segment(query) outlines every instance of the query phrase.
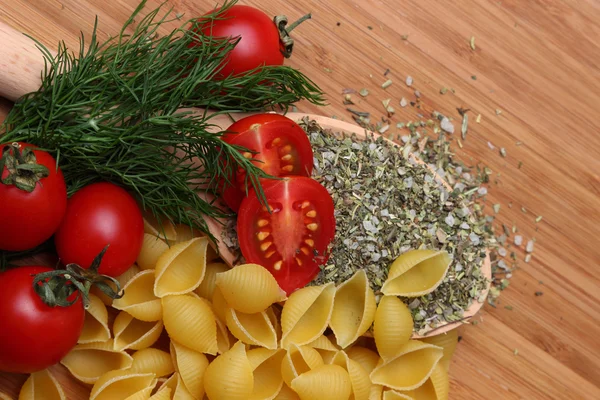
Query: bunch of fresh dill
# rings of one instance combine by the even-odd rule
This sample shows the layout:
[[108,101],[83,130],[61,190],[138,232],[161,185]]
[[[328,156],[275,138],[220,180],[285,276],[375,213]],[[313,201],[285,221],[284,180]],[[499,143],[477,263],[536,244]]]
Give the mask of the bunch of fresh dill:
[[[184,223],[209,234],[204,216],[220,217],[224,214],[210,199],[216,194],[218,182],[227,182],[233,171],[242,168],[247,171],[248,182],[262,195],[258,179],[266,175],[239,153],[237,148],[222,141],[220,132],[215,135],[210,113],[193,113],[182,109],[198,107],[217,112],[257,111],[269,109],[286,109],[294,102],[304,99],[316,104],[323,104],[322,93],[314,83],[300,72],[287,66],[264,67],[239,76],[217,78],[227,54],[238,43],[236,38],[215,38],[203,34],[195,20],[191,20],[166,35],[158,34],[162,25],[173,20],[170,10],[160,17],[162,5],[137,22],[133,22],[145,5],[144,0],[129,18],[118,36],[99,44],[96,37],[97,19],[90,42],[86,44],[82,34],[78,55],[70,53],[63,42],[55,56],[37,41],[38,48],[44,53],[46,65],[39,91],[26,95],[16,103],[0,131],[4,131],[3,142],[22,141],[32,143],[53,153],[64,174],[70,194],[93,182],[108,181],[121,185],[136,194],[145,210],[176,223]],[[227,1],[220,9],[204,17],[204,21],[217,18],[237,1]],[[210,196],[197,196],[199,191]]]

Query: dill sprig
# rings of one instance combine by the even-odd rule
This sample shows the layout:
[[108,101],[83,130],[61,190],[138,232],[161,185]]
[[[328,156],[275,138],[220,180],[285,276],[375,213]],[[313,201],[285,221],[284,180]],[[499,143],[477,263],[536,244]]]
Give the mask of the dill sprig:
[[[269,177],[241,155],[239,149],[221,140],[222,131],[215,133],[210,114],[186,111],[190,106],[218,112],[257,111],[271,109],[287,109],[290,104],[302,99],[318,104],[324,103],[320,89],[302,73],[287,66],[264,67],[239,76],[215,79],[222,68],[224,58],[237,44],[237,38],[216,38],[202,34],[197,20],[190,20],[167,35],[159,35],[159,28],[172,19],[170,10],[160,17],[162,6],[150,12],[138,22],[133,22],[145,5],[143,1],[124,25],[119,35],[102,43],[96,41],[97,18],[89,44],[81,35],[79,54],[72,54],[62,41],[55,56],[40,43],[35,41],[44,56],[46,66],[39,91],[26,95],[17,102],[5,121],[3,142],[24,141],[34,144],[53,153],[64,174],[70,195],[84,186],[97,181],[109,181],[125,187],[137,195],[144,209],[152,213],[158,218],[164,216],[174,223],[185,223],[210,235],[204,216],[221,217],[226,215],[210,200],[217,192],[217,183],[225,181],[239,168],[246,170],[249,184],[263,197],[258,178]],[[216,19],[236,1],[226,1],[220,10],[206,16],[204,20]],[[210,196],[198,196],[197,192],[206,193]],[[128,28],[133,28],[133,33],[127,33]]]

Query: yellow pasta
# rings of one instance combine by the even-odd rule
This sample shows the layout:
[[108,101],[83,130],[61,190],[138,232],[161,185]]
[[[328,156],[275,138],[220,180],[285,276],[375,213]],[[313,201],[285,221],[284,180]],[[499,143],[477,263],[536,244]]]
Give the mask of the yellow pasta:
[[0,391],[0,400],[12,400],[14,399],[5,393]]
[[158,391],[147,400],[171,400],[172,389],[170,387],[166,387],[163,389]]
[[231,343],[236,341],[234,336],[228,330],[224,319],[222,320],[216,315],[214,305],[208,300],[204,298],[200,297],[195,293],[189,293],[193,296],[200,299],[207,305],[208,305],[213,312],[215,319],[217,327],[217,342],[218,354],[222,354],[231,348]]
[[85,383],[92,384],[96,382],[98,378],[109,371],[126,369],[131,367],[133,360],[131,356],[123,351],[118,351],[114,350],[114,344],[112,339],[106,342],[97,342],[77,345],[60,361],[71,373],[75,378]]
[[141,270],[155,269],[159,257],[169,249],[169,245],[163,240],[153,234],[145,233],[144,235],[142,247],[137,259],[137,264]]
[[197,399],[202,399],[204,395],[204,375],[209,362],[205,355],[173,341],[171,341],[171,355],[175,369],[180,376],[184,386],[193,397]]
[[[140,272],[140,268],[134,264],[126,271],[122,274],[116,278],[119,283],[121,288],[123,288],[131,278]],[[93,285],[90,290],[90,293],[95,295],[107,306],[112,306],[114,300],[107,295],[97,286]],[[116,292],[116,286],[111,282],[106,283]]]
[[84,326],[77,343],[82,343],[101,342],[109,340],[112,337],[108,325],[108,313],[105,305],[100,298],[90,293],[89,296],[89,308],[86,310]]
[[172,397],[168,397],[170,398],[179,400],[196,400],[189,392],[183,383],[183,382],[179,373],[174,373],[171,377],[164,382],[159,388],[156,394],[157,395],[167,391],[172,394]]
[[415,398],[414,398],[405,392],[398,392],[394,390],[384,390],[382,399],[385,400],[415,400]]
[[318,338],[311,342],[305,345],[314,348],[318,350],[325,350],[335,352],[337,353],[340,349],[339,347],[332,343],[330,339],[327,337],[323,335],[322,335],[318,337]]
[[333,400],[348,400],[352,392],[352,388],[350,378],[347,371],[343,368],[337,365],[323,365],[302,374],[293,380],[291,387],[299,395],[302,400],[320,400],[324,399]]
[[333,283],[329,283],[321,286],[312,286],[303,288],[296,291],[290,295],[283,308],[281,318],[282,332],[281,347],[286,348],[292,343],[299,345],[303,345],[311,342],[317,339],[327,328],[332,314],[335,290]]
[[376,307],[376,302],[375,295],[370,286],[365,270],[361,269],[349,279],[340,285],[336,290],[333,311],[331,317],[330,325],[337,339],[337,344],[342,348],[346,348],[355,341],[369,329],[374,319]]
[[370,374],[377,365],[380,360],[380,356],[376,353],[368,348],[358,346],[354,346],[346,350],[346,352],[349,358],[357,362]]
[[301,400],[297,393],[293,391],[290,387],[284,384],[281,389],[280,391],[274,399],[275,400]]
[[162,298],[162,302],[164,311],[164,322],[165,328],[171,339],[195,351],[216,355],[218,351],[217,332],[217,325],[214,313],[211,308],[203,299],[197,298],[187,295],[179,295],[175,296],[167,296]]
[[382,400],[384,388],[382,385],[379,385],[373,384],[370,389],[369,398],[369,400]]
[[443,354],[442,348],[415,340],[412,340],[402,346],[395,357],[386,361],[382,364],[378,366],[371,372],[370,376],[373,383],[382,385],[396,390],[405,391],[412,390],[420,386],[426,381],[441,358]]
[[212,362],[211,362],[206,370],[204,378],[205,390],[209,399],[248,400],[254,391],[254,380],[252,366],[248,358],[244,344],[238,341],[230,350],[219,356]]
[[136,351],[132,356],[133,360],[131,368],[131,371],[142,373],[152,373],[157,377],[163,377],[172,374],[175,370],[170,354],[162,350],[151,348]]
[[446,251],[426,250],[413,250],[403,254],[394,261],[389,271],[388,277],[381,289],[384,294],[389,296],[418,297],[430,293],[438,287],[446,274],[451,262],[451,257]]
[[208,238],[195,238],[189,241],[176,244],[160,256],[157,261],[155,270],[156,276],[154,287],[154,294],[158,297],[163,297],[169,295],[176,295],[185,294],[191,292],[199,286],[204,276],[206,268],[206,252],[208,245]]
[[192,228],[188,225],[183,224],[179,224],[174,227],[176,235],[175,243],[180,243],[188,241],[194,238],[205,236],[202,233]]
[[[48,369],[32,373],[28,378],[21,388],[19,395],[18,400],[66,400],[66,397],[62,388],[59,383],[50,372]],[[0,400],[2,397],[2,393],[0,393]],[[10,399],[7,395],[5,399]]]
[[125,295],[120,299],[114,300],[113,307],[119,310],[125,311],[135,318],[139,320],[148,322],[157,321],[162,318],[162,311],[161,302],[159,298],[155,296],[153,291],[155,279],[154,270],[146,270],[140,272],[133,277],[124,287]]
[[163,324],[162,320],[150,322],[143,321],[136,319],[125,311],[121,311],[117,316],[113,324],[114,342],[115,350],[119,351],[128,349],[133,350],[141,350],[152,346],[159,338],[163,330]]
[[217,287],[215,287],[213,294],[212,304],[212,308],[214,313],[218,319],[224,322],[226,321],[226,312],[227,308],[229,308],[225,299],[222,294],[221,290]]
[[448,371],[443,366],[438,363],[434,368],[431,375],[427,381],[422,385],[410,392],[406,392],[417,400],[447,400],[449,393],[449,382]]
[[[156,383],[156,379],[153,373],[144,373],[134,372],[130,370],[117,370],[110,371],[102,375],[93,386],[90,395],[90,400],[109,400],[122,399],[129,400],[148,399],[152,390]],[[140,392],[143,392],[141,397]],[[145,392],[147,396],[143,395]]]
[[239,340],[247,344],[259,346],[269,349],[277,349],[278,345],[277,340],[277,334],[268,317],[265,311],[253,314],[248,314],[237,311],[229,307],[226,312],[226,320],[227,326],[233,335]]
[[306,346],[296,346],[295,344],[291,344],[281,362],[281,371],[284,382],[291,387],[292,381],[302,374],[324,364],[322,356],[313,348]]
[[426,337],[420,340],[426,343],[432,344],[443,348],[444,355],[440,361],[440,364],[448,370],[450,365],[451,359],[456,349],[458,342],[458,331],[455,329],[451,330],[451,331],[438,335]]
[[206,266],[206,270],[204,278],[198,287],[195,291],[198,295],[210,301],[214,300],[213,299],[213,294],[215,289],[216,279],[216,274],[224,272],[229,270],[229,268],[226,264],[219,262],[212,263],[208,263]]
[[175,242],[177,237],[177,232],[175,226],[165,217],[160,218],[160,224],[156,217],[150,213],[146,212],[144,215],[144,232],[155,236],[169,242]]
[[380,301],[376,311],[373,332],[378,351],[382,358],[386,360],[394,357],[402,346],[408,342],[413,332],[413,320],[409,309],[400,299],[394,296],[384,296]]
[[275,350],[271,350],[264,348],[257,348],[247,352],[248,360],[253,370],[254,386],[254,390],[249,400],[273,400],[281,390],[283,384],[283,380],[281,372],[281,363],[286,351],[281,349]]
[[249,314],[261,312],[274,303],[282,301],[286,299],[285,292],[280,288],[275,279],[268,270],[257,264],[244,264],[222,273],[217,273],[215,283],[220,290],[228,305],[235,310]]
[[368,400],[371,384],[369,373],[357,362],[349,358],[347,354],[342,350],[337,353],[330,363],[333,365],[338,365],[345,369],[348,373],[350,378],[352,389],[352,393],[349,400]]

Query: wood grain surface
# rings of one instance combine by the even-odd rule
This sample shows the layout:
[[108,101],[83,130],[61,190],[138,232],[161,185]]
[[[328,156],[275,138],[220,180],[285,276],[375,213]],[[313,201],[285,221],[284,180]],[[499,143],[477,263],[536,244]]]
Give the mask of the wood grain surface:
[[[396,111],[390,132],[396,131],[395,122],[418,119],[419,109],[399,106],[401,96],[412,102],[418,89],[426,109],[435,109],[460,121],[456,107],[471,108],[470,130],[463,149],[454,148],[465,162],[486,164],[494,173],[486,203],[502,205],[496,222],[518,227],[525,239],[536,238],[535,251],[531,263],[521,263],[497,308],[485,306],[478,324],[461,328],[462,339],[451,365],[451,399],[600,399],[600,280],[600,88],[600,3],[596,0],[489,0],[445,2],[430,0],[293,1],[255,0],[241,2],[256,6],[271,14],[283,13],[294,19],[310,11],[314,18],[295,31],[296,53],[287,63],[304,71],[327,92],[329,105],[321,108],[299,103],[299,110],[351,120],[342,103],[342,88],[369,88],[369,97],[353,96],[357,109],[371,112],[376,119],[383,115],[382,99],[390,98]],[[138,0],[0,0],[0,19],[55,49],[58,39],[76,49],[80,30],[88,37],[97,14],[101,40],[115,34],[136,5]],[[169,0],[175,11],[190,17],[201,14],[216,4],[214,0]],[[0,389],[15,397],[26,376],[0,374]],[[86,387],[69,383],[70,399],[86,398]],[[11,106],[7,101],[0,101],[0,121]],[[380,86],[389,77],[394,82],[386,91]],[[62,382],[68,382],[63,367],[57,366]],[[411,88],[404,83],[407,74],[415,79]],[[522,261],[525,252],[522,246],[514,249]],[[453,88],[455,92],[440,94],[441,87]],[[475,37],[476,50],[470,49],[469,38]],[[476,114],[482,114],[480,125],[473,122]],[[497,149],[506,148],[507,157],[501,157]],[[158,4],[157,0],[150,0],[149,8]]]

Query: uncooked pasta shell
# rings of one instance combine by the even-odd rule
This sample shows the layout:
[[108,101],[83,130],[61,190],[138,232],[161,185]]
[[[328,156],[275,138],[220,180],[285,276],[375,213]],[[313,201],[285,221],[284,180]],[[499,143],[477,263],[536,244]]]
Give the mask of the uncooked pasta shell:
[[110,371],[126,369],[130,367],[133,361],[132,357],[123,351],[114,350],[114,344],[112,340],[105,342],[97,342],[77,345],[60,361],[71,373],[75,378],[85,383],[94,384],[101,376]]
[[143,239],[143,244],[137,259],[137,263],[141,270],[154,269],[160,256],[166,252],[169,248],[169,245],[162,239],[152,234],[145,233]]
[[119,351],[128,349],[133,350],[141,350],[152,346],[159,338],[163,330],[163,323],[161,320],[149,322],[139,320],[122,310],[117,316],[113,324],[114,342],[115,350]]
[[386,295],[390,295],[406,297],[418,297],[432,292],[440,285],[446,274],[451,263],[451,257],[446,251],[426,250],[412,250],[403,254],[396,259],[390,268],[387,280],[384,283],[380,291]]
[[152,390],[156,383],[156,379],[153,373],[144,373],[134,372],[130,370],[114,370],[105,373],[99,378],[92,388],[90,395],[90,400],[113,400],[117,399],[136,400],[145,397],[140,397],[140,392],[148,394],[144,399],[148,399]]
[[350,399],[353,400],[368,400],[371,384],[369,373],[357,362],[350,359],[346,353],[342,350],[335,355],[331,362],[332,365],[339,365],[347,371],[349,375],[352,387],[352,393]]
[[153,291],[155,279],[155,275],[154,270],[146,270],[140,272],[133,277],[124,287],[125,294],[122,298],[114,300],[113,307],[119,310],[125,311],[137,319],[143,321],[151,322],[160,320],[162,317],[162,311],[161,302],[159,298],[155,296]]
[[303,345],[311,342],[317,339],[328,327],[333,309],[335,290],[333,283],[317,286],[311,286],[300,289],[291,294],[283,307],[281,319],[282,331],[281,347],[286,348],[292,343],[299,345]]
[[270,349],[277,349],[278,345],[277,340],[277,334],[266,312],[262,312],[251,314],[242,313],[230,308],[226,312],[226,323],[233,336],[247,344],[263,347]]
[[[135,264],[127,270],[122,274],[116,278],[119,283],[121,290],[130,281],[133,276],[140,272],[140,268]],[[113,299],[104,293],[98,286],[95,285],[90,288],[90,293],[95,295],[107,306],[112,306],[113,302]],[[117,287],[111,282],[106,283],[117,293]]]
[[254,384],[254,390],[249,400],[273,400],[281,390],[283,384],[283,380],[281,372],[281,362],[286,352],[282,349],[272,350],[264,348],[257,348],[247,352],[247,356],[253,370]]
[[219,288],[229,307],[241,312],[249,314],[257,313],[263,311],[272,304],[286,299],[285,292],[281,289],[273,276],[268,270],[261,266],[256,264],[243,264],[235,267],[228,271],[216,274],[215,284]]
[[439,335],[432,336],[428,336],[419,340],[427,343],[432,344],[443,348],[444,354],[441,360],[440,359],[440,364],[448,370],[450,365],[451,359],[456,349],[458,342],[458,331],[454,329]]
[[168,391],[173,396],[168,399],[187,400],[196,400],[189,392],[183,383],[180,375],[176,372],[160,386],[156,394],[157,395],[163,392]]
[[291,387],[292,381],[302,374],[324,364],[323,358],[322,357],[317,350],[307,346],[296,346],[295,344],[291,344],[281,362],[281,371],[284,382]]
[[162,297],[170,295],[179,295],[191,292],[199,286],[204,276],[206,268],[206,252],[208,245],[208,239],[203,237],[201,238],[195,238],[188,241],[176,244],[161,255],[157,261],[155,270],[156,276],[154,287],[154,294],[158,297]]
[[443,366],[438,363],[434,368],[430,377],[425,383],[413,391],[413,397],[418,400],[448,400],[449,390],[449,382],[448,371]]
[[409,309],[398,297],[392,296],[383,296],[380,301],[376,311],[373,332],[376,346],[381,357],[385,360],[395,357],[402,345],[408,343],[413,331],[413,320]]
[[195,291],[198,295],[210,301],[214,300],[213,299],[213,295],[216,285],[216,275],[229,270],[229,268],[226,264],[219,262],[214,262],[206,264],[206,270],[204,278],[198,287]]
[[198,399],[202,399],[204,395],[204,374],[209,364],[207,357],[202,353],[200,353],[171,340],[171,355],[175,369],[179,374],[184,385],[191,395]]
[[155,216],[148,212],[144,212],[144,232],[155,236],[160,238],[166,241],[176,241],[177,236],[177,232],[174,225],[165,217],[160,218],[160,223]]
[[105,342],[111,338],[111,333],[108,324],[108,313],[105,305],[100,298],[90,293],[89,296],[89,307],[86,309],[84,326],[77,343]]
[[443,355],[443,349],[433,345],[414,340],[412,340],[402,346],[395,357],[386,361],[382,364],[377,366],[371,373],[370,376],[373,383],[385,386],[395,390],[406,391],[415,389],[423,384],[430,376],[433,370]]
[[349,358],[357,362],[370,374],[377,365],[380,360],[380,356],[375,352],[367,348],[359,346],[354,346],[346,350],[345,350]]
[[247,356],[245,346],[242,342],[237,342],[229,351],[217,357],[214,361],[210,363],[205,373],[204,380],[206,394],[211,399],[248,400],[254,391],[254,380],[252,367]]
[[365,270],[359,269],[352,277],[341,284],[336,290],[333,311],[331,317],[330,325],[336,337],[337,343],[341,348],[345,348],[354,342],[369,329],[373,322],[377,305],[374,293],[370,286]]
[[[19,395],[18,400],[66,400],[65,394],[59,383],[54,377],[48,369],[30,374],[28,378],[21,388]],[[4,398],[8,400],[11,399],[8,395],[4,395],[0,392],[0,399]]]
[[157,377],[163,377],[172,374],[175,370],[170,354],[160,349],[146,348],[147,349],[140,350],[132,354],[133,362],[131,368],[132,371],[142,373],[152,373]]
[[348,400],[352,392],[352,388],[350,378],[347,371],[343,368],[337,365],[323,365],[302,374],[293,380],[291,387],[299,395],[302,400],[321,400],[325,399],[336,400]]

